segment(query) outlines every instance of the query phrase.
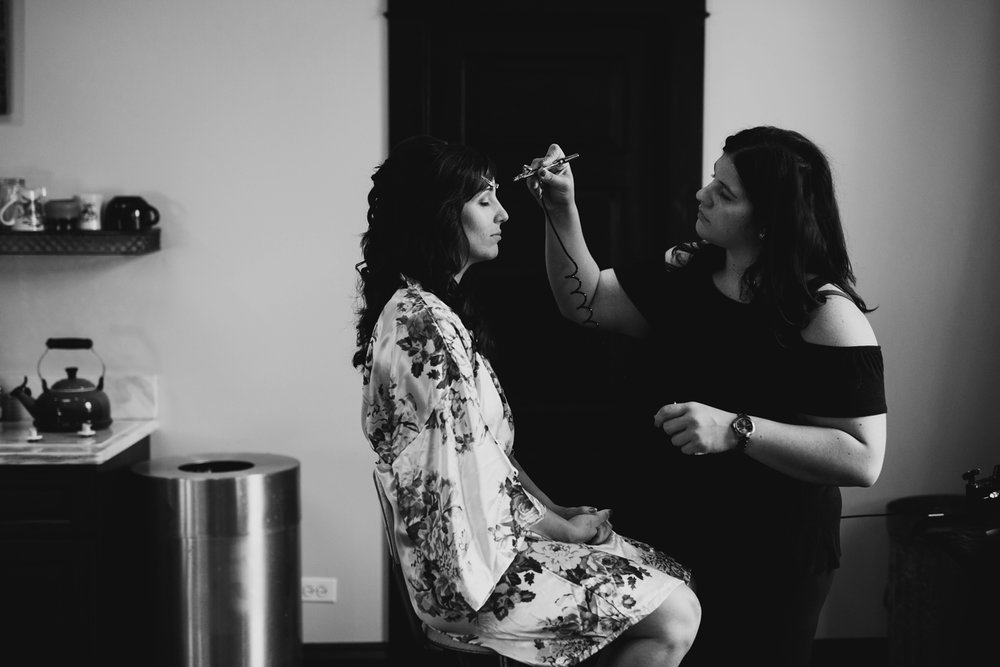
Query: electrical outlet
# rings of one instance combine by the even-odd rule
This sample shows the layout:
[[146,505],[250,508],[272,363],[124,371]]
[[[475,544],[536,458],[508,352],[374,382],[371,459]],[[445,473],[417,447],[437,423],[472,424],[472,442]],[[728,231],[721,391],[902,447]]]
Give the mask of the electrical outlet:
[[315,602],[332,604],[336,602],[337,590],[337,582],[336,578],[303,577],[301,584],[301,598],[303,602]]

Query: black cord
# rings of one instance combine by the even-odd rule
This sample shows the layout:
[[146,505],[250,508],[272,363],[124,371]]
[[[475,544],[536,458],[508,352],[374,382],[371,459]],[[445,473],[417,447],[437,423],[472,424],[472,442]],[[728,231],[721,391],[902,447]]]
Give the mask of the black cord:
[[583,284],[578,276],[579,266],[568,252],[559,235],[552,221],[548,210],[543,198],[539,198],[544,212],[545,217],[553,233],[564,253],[573,265],[573,272],[564,276],[565,279],[576,281],[576,286],[569,293],[570,296],[578,294],[581,298],[580,304],[575,307],[576,310],[587,310],[587,317],[580,323],[583,325],[589,325],[595,327],[599,327],[600,323],[593,319],[593,309],[588,303],[588,294],[582,290]]
[[930,513],[926,512],[892,512],[890,513],[854,514],[852,515],[841,515],[840,519],[879,517],[906,516],[919,516],[921,515],[931,517],[946,516],[950,516],[953,514],[949,512],[934,512]]

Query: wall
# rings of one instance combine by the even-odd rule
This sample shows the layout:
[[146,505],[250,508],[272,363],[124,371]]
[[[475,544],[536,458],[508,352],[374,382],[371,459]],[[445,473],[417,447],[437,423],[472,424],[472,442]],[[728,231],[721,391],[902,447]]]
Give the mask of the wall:
[[[47,336],[88,335],[108,362],[108,373],[157,373],[161,428],[154,438],[154,455],[263,450],[295,456],[302,462],[303,573],[339,579],[339,601],[335,606],[305,605],[306,642],[380,642],[385,636],[380,526],[370,481],[371,458],[358,431],[358,378],[351,367],[353,276],[371,169],[385,153],[385,24],[380,0],[175,0],[169,3],[147,0],[15,1],[14,113],[0,121],[0,175],[20,175],[60,197],[83,191],[142,194],[163,212],[164,250],[137,258],[0,257],[0,380],[5,388],[33,370]],[[712,164],[727,133],[762,122],[798,128],[826,148],[833,163],[860,290],[879,309],[870,317],[885,351],[891,429],[885,469],[876,487],[845,491],[847,514],[879,513],[896,496],[961,491],[961,471],[999,463],[990,418],[1000,366],[991,344],[1000,338],[1000,322],[990,290],[1000,276],[991,254],[1000,234],[990,180],[1000,114],[995,72],[1000,70],[1000,7],[989,0],[810,0],[709,0],[704,165]],[[884,635],[885,520],[877,517],[845,520],[843,566],[821,623],[821,636],[856,637]]]
[[163,251],[149,256],[129,258],[0,257],[0,380],[5,388],[33,371],[48,336],[89,336],[108,364],[108,374],[153,372],[159,376],[159,431],[153,438],[154,456],[216,452],[263,451],[291,455],[301,460],[303,574],[339,579],[339,600],[335,606],[305,604],[304,627],[306,641],[380,641],[383,637],[381,550],[381,531],[370,474],[372,458],[359,430],[359,378],[351,366],[354,271],[372,169],[385,155],[385,22],[379,0],[171,0],[36,0],[15,3],[15,111],[0,127],[0,174],[26,176],[30,185],[46,185],[52,197],[87,191],[141,194],[162,211]]
[[[768,124],[798,129],[824,147],[831,159],[859,289],[870,305],[880,306],[869,316],[884,351],[890,434],[883,473],[874,488],[845,490],[844,515],[882,513],[891,498],[934,493],[963,493],[962,473],[975,466],[987,470],[1000,461],[1000,449],[992,421],[1000,364],[994,348],[1000,337],[1000,320],[993,291],[1000,277],[995,248],[1000,247],[1000,214],[993,201],[996,150],[1000,143],[1000,4],[987,0],[810,0],[708,0],[704,164],[710,169],[727,135],[745,126]],[[842,529],[844,560],[820,624],[820,636],[857,637],[885,635],[884,590],[888,544],[884,517],[845,519]]]

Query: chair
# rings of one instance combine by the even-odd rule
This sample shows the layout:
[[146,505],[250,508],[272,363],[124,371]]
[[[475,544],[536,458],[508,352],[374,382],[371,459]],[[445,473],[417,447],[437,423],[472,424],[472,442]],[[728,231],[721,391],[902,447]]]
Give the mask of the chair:
[[418,644],[429,651],[448,653],[457,660],[460,665],[481,664],[481,661],[472,662],[473,657],[492,657],[500,667],[519,664],[488,648],[469,644],[452,639],[447,635],[423,623],[414,611],[405,582],[393,536],[393,508],[375,472],[373,478],[380,503],[390,559],[390,567],[395,584],[402,598],[411,630]]

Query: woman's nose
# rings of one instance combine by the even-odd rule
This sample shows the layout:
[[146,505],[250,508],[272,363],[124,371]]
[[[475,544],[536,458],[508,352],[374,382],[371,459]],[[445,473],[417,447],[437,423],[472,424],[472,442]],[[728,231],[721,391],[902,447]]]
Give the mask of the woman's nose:
[[502,224],[507,221],[509,217],[505,209],[500,204],[498,213],[496,219],[497,224]]
[[702,204],[706,204],[710,203],[710,199],[708,195],[708,186],[706,185],[699,189],[696,193],[696,198],[698,202]]

